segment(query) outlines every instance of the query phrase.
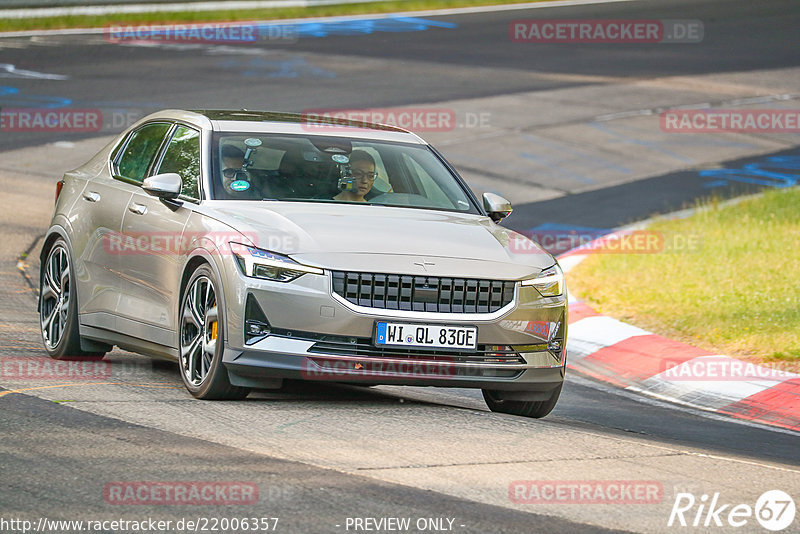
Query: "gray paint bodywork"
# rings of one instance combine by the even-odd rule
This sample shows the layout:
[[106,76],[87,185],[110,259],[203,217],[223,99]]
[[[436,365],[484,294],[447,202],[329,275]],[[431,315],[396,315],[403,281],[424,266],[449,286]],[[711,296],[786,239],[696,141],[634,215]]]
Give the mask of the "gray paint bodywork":
[[[83,166],[65,174],[63,191],[58,199],[42,254],[57,235],[67,239],[76,273],[81,337],[153,356],[177,359],[179,305],[184,283],[198,260],[209,264],[217,277],[224,306],[224,360],[233,385],[276,387],[282,378],[324,379],[307,371],[314,368],[307,349],[314,343],[300,337],[272,336],[246,346],[243,333],[245,301],[249,293],[259,304],[274,329],[370,339],[377,320],[477,325],[479,345],[540,345],[549,341],[526,328],[531,321],[558,324],[556,335],[566,339],[566,295],[543,298],[534,288],[516,285],[514,302],[493,314],[449,314],[393,311],[355,306],[332,292],[330,270],[522,281],[534,277],[556,262],[552,256],[531,242],[524,253],[516,252],[511,242],[527,238],[494,223],[485,213],[471,214],[382,206],[301,202],[210,200],[206,192],[211,190],[211,136],[214,131],[308,134],[298,123],[272,121],[220,121],[190,111],[168,110],[144,118],[127,131],[154,120],[187,124],[201,131],[201,201],[166,201],[147,194],[140,186],[114,178],[110,160],[115,149],[125,138],[127,130]],[[525,353],[520,375],[512,379],[483,376],[404,377],[375,378],[369,382],[488,388],[523,392],[533,399],[563,382],[566,344],[557,357],[545,350]],[[246,277],[238,267],[227,244],[232,241],[282,253],[306,265],[323,269],[325,274],[306,274],[291,282],[283,283]],[[172,251],[126,251],[113,247],[118,234],[180,236],[181,247]],[[325,135],[425,144],[417,135],[392,129],[342,128]],[[462,369],[492,369],[492,364],[451,363]],[[420,271],[420,261],[432,264]]]

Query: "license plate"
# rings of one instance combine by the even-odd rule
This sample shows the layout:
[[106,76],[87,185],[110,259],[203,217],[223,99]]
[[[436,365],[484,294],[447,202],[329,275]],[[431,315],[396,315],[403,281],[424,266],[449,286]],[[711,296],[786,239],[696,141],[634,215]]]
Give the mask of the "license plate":
[[466,350],[477,350],[477,326],[452,326],[383,322],[376,322],[375,344],[379,346],[400,346],[414,348],[448,348]]

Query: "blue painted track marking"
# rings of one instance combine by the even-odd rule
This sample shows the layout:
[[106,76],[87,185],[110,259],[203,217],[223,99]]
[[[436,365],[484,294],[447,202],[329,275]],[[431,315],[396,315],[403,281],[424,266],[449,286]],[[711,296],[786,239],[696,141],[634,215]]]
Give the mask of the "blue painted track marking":
[[800,174],[787,172],[791,170],[800,170],[800,156],[789,155],[768,157],[765,161],[745,164],[740,168],[731,168],[702,170],[697,174],[701,177],[714,179],[703,184],[704,188],[713,188],[726,186],[731,182],[736,182],[775,188],[785,188],[797,185]]
[[363,19],[353,19],[292,23],[279,23],[259,24],[258,28],[260,35],[273,35],[276,31],[295,35],[300,38],[318,38],[330,36],[341,36],[364,35],[382,32],[389,32],[393,33],[422,31],[433,28],[456,29],[458,24],[413,17],[385,17],[387,18]]

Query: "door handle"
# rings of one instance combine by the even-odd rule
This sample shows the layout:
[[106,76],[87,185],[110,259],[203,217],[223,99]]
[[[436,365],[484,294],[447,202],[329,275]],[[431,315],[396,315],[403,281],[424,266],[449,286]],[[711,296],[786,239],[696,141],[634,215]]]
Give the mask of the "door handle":
[[128,208],[130,212],[140,215],[144,215],[147,211],[147,207],[144,205],[135,203],[131,203]]
[[101,198],[99,193],[91,191],[83,193],[83,197],[86,201],[93,202],[97,202]]

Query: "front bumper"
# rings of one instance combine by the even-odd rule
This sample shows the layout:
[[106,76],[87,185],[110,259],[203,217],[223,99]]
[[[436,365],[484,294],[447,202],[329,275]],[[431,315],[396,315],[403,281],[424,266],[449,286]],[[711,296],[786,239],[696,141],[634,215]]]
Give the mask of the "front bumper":
[[[346,382],[350,383],[479,388],[507,391],[527,392],[532,400],[544,397],[564,381],[567,309],[565,296],[544,298],[533,288],[516,285],[514,301],[497,314],[447,314],[364,308],[347,303],[332,292],[330,276],[326,275],[304,275],[293,283],[281,284],[241,277],[234,299],[228,299],[228,336],[223,360],[233,385],[258,388],[280,387],[282,379]],[[376,321],[385,321],[478,326],[478,352],[421,349],[417,350],[379,348],[371,343]],[[245,342],[246,303],[253,301],[263,311],[271,327],[271,335]]]

